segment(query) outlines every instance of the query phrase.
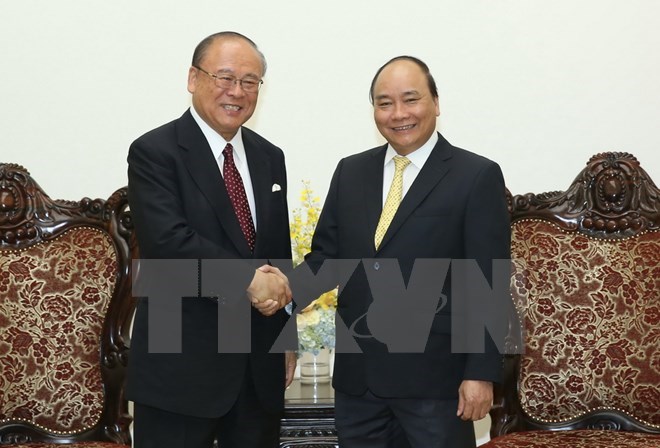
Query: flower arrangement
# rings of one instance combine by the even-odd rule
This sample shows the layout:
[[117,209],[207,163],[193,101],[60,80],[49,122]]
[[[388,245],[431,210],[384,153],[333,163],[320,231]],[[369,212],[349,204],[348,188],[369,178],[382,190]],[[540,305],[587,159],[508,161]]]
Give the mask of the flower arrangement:
[[[297,317],[299,352],[310,352],[317,355],[322,348],[332,349],[335,347],[335,313],[337,302],[337,288],[322,295],[303,310]],[[321,210],[319,198],[314,196],[308,181],[303,181],[303,188],[300,198],[302,207],[294,209],[290,232],[294,265],[300,264],[304,259],[305,254],[310,251],[312,238]]]

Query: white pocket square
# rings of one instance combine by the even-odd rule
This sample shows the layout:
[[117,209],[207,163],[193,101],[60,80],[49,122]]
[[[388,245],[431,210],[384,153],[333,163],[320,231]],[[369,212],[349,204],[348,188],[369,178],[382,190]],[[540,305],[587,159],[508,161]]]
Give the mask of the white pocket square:
[[278,184],[276,183],[272,185],[272,192],[282,191],[281,190],[281,186]]

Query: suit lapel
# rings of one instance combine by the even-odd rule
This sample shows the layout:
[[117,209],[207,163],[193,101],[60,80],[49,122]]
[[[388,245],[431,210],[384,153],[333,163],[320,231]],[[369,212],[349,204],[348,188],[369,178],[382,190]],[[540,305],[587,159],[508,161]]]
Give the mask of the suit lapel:
[[243,132],[243,140],[255,199],[257,228],[255,254],[258,254],[260,248],[264,243],[264,239],[267,232],[263,231],[268,228],[267,216],[270,216],[270,210],[272,190],[272,180],[270,159],[247,132]]
[[178,144],[184,151],[183,160],[193,180],[211,205],[218,221],[241,256],[249,259],[252,255],[237,218],[227,192],[224,181],[210,147],[202,132],[188,110],[177,122]]
[[451,158],[451,145],[439,134],[439,139],[421,170],[402,201],[381,243],[380,248],[382,249],[419,205],[450,170],[447,160]]
[[374,248],[373,240],[382,210],[383,182],[383,172],[384,162],[387,146],[386,144],[375,152],[365,168],[364,177],[364,200],[367,216],[367,231],[371,238],[370,248]]

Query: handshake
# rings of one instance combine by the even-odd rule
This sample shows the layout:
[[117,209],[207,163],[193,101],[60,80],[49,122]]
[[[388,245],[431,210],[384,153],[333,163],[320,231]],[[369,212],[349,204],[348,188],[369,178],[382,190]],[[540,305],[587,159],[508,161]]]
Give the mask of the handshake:
[[278,268],[268,265],[264,265],[257,269],[253,278],[247,290],[248,298],[250,299],[252,306],[265,316],[270,316],[291,302],[292,298],[292,293],[290,288],[288,279]]

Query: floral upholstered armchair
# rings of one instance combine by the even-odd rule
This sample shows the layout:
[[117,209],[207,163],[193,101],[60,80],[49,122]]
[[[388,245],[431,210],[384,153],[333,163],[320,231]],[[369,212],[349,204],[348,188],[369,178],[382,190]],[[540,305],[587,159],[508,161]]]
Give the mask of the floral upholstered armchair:
[[505,363],[506,382],[497,390],[492,417],[491,441],[483,447],[660,447],[660,191],[632,155],[625,153],[603,153],[593,157],[567,190],[537,195],[529,194],[510,197],[512,217],[512,297],[523,326],[524,355],[508,356]]
[[123,394],[124,371],[127,363],[129,326],[134,307],[130,289],[131,254],[137,249],[131,243],[130,217],[127,211],[126,188],[118,190],[107,200],[85,198],[78,202],[53,200],[47,196],[24,168],[14,164],[0,164],[0,446],[53,447],[63,443],[86,447],[130,446],[129,425],[131,421]]

